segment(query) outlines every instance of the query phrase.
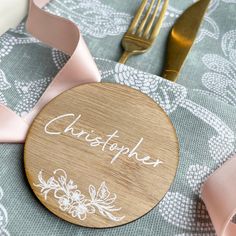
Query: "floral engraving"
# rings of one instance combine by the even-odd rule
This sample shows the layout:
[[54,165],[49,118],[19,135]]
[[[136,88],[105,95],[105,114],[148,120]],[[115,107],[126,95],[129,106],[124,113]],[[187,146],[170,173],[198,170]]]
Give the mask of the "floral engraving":
[[49,192],[53,192],[54,198],[58,200],[59,207],[61,211],[69,213],[72,217],[77,218],[81,220],[85,220],[87,218],[87,214],[93,214],[97,211],[103,216],[113,221],[119,221],[123,220],[125,216],[118,217],[113,215],[112,213],[121,210],[121,208],[116,208],[114,204],[117,197],[115,193],[111,194],[108,189],[104,180],[101,184],[97,191],[94,185],[89,185],[89,192],[90,198],[87,199],[81,192],[71,179],[68,180],[66,172],[62,169],[58,169],[53,172],[54,176],[51,176],[46,182],[43,177],[43,170],[40,171],[38,175],[39,184],[33,184],[37,187],[41,188],[41,192],[46,201],[48,196]]

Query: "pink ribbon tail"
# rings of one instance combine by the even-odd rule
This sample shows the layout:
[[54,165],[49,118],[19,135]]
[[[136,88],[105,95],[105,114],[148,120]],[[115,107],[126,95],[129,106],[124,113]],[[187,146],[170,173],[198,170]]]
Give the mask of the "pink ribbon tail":
[[215,229],[218,236],[236,236],[236,225],[231,221],[236,212],[236,155],[234,157],[227,161],[218,169],[210,176],[208,178],[205,182],[202,187],[202,191],[201,195],[209,214]]
[[1,104],[0,105],[0,131],[1,129],[0,136],[0,143],[23,143],[26,137],[27,132],[29,127],[28,124],[23,121],[21,117],[20,117],[10,109],[5,106]]

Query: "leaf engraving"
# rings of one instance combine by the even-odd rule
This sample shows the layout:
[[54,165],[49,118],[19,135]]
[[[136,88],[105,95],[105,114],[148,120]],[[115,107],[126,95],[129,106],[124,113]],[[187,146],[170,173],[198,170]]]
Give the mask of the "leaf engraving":
[[121,211],[121,208],[117,208],[113,205],[117,197],[115,193],[111,194],[104,180],[100,186],[97,191],[94,185],[89,185],[88,189],[90,197],[89,199],[85,198],[85,197],[71,179],[69,181],[66,172],[62,169],[58,169],[53,172],[53,176],[46,180],[43,177],[43,170],[39,171],[38,178],[39,183],[33,185],[39,188],[41,193],[44,197],[45,200],[47,200],[48,195],[51,191],[55,199],[57,199],[60,210],[69,213],[72,217],[77,218],[81,220],[85,220],[88,214],[93,214],[97,211],[103,216],[113,221],[119,221],[123,220],[126,216],[121,216],[121,217],[113,215],[113,212]]

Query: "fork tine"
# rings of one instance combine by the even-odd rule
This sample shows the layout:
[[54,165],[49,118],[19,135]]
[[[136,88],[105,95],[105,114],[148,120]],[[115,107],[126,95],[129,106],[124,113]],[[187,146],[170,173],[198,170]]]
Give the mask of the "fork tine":
[[156,24],[151,34],[150,39],[150,40],[154,40],[158,34],[160,30],[161,26],[165,16],[165,12],[166,12],[168,6],[169,0],[165,0],[165,1],[162,8],[160,15]]
[[143,0],[138,10],[135,15],[133,20],[127,32],[129,33],[133,33],[134,30],[137,25],[140,18],[141,18],[142,14],[145,9],[146,5],[148,1],[149,0]]
[[155,1],[156,0],[152,0],[149,7],[147,12],[138,29],[137,32],[138,35],[142,35],[141,34],[145,25],[150,14]]
[[150,30],[152,26],[156,16],[158,12],[158,10],[160,6],[161,0],[158,0],[157,4],[151,19],[148,24],[144,32],[143,37],[147,38],[149,33],[150,33]]

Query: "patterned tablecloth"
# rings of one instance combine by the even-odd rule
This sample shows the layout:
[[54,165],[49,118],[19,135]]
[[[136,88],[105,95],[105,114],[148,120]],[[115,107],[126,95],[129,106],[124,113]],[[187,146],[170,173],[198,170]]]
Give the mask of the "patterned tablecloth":
[[[159,205],[146,215],[132,223],[120,227],[103,230],[85,228],[70,224],[56,217],[42,206],[31,191],[26,179],[23,166],[23,145],[0,144],[0,235],[38,235],[86,235],[106,236],[151,235],[191,235],[198,236],[215,235],[213,227],[200,197],[200,187],[206,177],[225,162],[236,150],[236,82],[236,0],[212,0],[207,14],[202,25],[195,44],[188,57],[182,72],[176,84],[167,81],[155,75],[160,73],[163,62],[165,43],[169,29],[176,19],[187,6],[194,2],[190,0],[179,1],[171,0],[167,15],[159,36],[152,50],[142,55],[131,58],[126,66],[115,63],[121,54],[120,41],[141,1],[135,0],[124,1],[116,0],[54,0],[45,8],[49,11],[64,16],[78,23],[88,45],[102,74],[103,81],[125,84],[146,93],[165,109],[172,121],[176,129],[180,145],[180,161],[176,178],[169,191]],[[67,56],[55,49],[51,49],[25,33],[23,22],[17,29],[9,31],[0,38],[0,101],[22,116],[32,108],[55,75],[67,60]]]

